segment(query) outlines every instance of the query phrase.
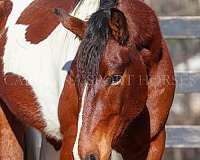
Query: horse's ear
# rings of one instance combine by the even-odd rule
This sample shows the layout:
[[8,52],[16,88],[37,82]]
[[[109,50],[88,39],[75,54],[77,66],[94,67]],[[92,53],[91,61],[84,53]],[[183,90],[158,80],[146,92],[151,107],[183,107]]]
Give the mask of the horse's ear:
[[125,16],[120,10],[113,8],[111,10],[111,14],[109,22],[109,26],[111,30],[111,33],[114,39],[117,40],[120,44],[125,45],[128,40],[129,36],[127,21]]
[[59,20],[63,25],[65,28],[69,30],[76,35],[81,39],[83,39],[85,31],[86,31],[87,26],[87,22],[81,20],[75,17],[71,16],[63,9],[59,8],[55,8],[53,11],[55,15],[59,18]]

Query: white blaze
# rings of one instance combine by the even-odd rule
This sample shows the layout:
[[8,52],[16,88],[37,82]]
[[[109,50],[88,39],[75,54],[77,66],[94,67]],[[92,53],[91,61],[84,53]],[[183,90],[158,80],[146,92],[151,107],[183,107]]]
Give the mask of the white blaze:
[[85,99],[87,92],[87,85],[88,87],[87,83],[84,88],[84,89],[81,102],[81,106],[78,119],[77,135],[74,146],[73,151],[74,159],[76,160],[80,160],[80,157],[78,151],[78,144],[80,136],[81,128],[82,128],[83,112],[84,105]]

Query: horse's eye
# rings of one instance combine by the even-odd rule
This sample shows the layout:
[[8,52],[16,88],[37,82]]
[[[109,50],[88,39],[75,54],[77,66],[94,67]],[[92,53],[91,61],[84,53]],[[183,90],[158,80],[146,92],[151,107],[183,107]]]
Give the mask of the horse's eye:
[[114,74],[116,75],[113,75],[109,77],[108,78],[108,83],[112,85],[118,85],[121,81],[122,76],[120,75]]

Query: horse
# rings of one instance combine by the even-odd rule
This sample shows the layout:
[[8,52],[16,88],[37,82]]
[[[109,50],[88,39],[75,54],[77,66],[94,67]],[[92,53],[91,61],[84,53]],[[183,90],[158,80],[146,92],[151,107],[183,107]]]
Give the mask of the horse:
[[[63,91],[64,82],[68,73],[66,70],[65,65],[68,61],[68,67],[75,56],[80,40],[73,34],[69,31],[65,29],[53,12],[52,13],[53,8],[60,7],[72,15],[85,20],[94,12],[98,9],[99,3],[98,1],[86,0],[33,0],[27,0],[20,4],[17,0],[6,0],[0,3],[1,28],[0,41],[0,100],[5,103],[7,109],[12,112],[13,115],[25,125],[36,129],[43,134],[56,150],[59,150],[62,142],[63,136],[60,130],[60,125],[58,115],[58,108],[60,96]],[[22,135],[23,131],[19,129]],[[52,159],[51,153],[46,153],[49,154]]]
[[175,87],[174,73],[172,64],[167,46],[160,30],[159,23],[154,11],[143,2],[138,0],[102,0],[98,10],[90,17],[88,21],[84,21],[71,15],[67,14],[65,10],[60,8],[55,8],[54,12],[58,17],[64,27],[77,35],[81,42],[66,79],[63,91],[60,98],[59,107],[59,116],[63,138],[63,142],[61,150],[61,159],[94,160],[161,160],[165,147],[165,125],[173,99]]
[[[130,18],[127,24],[127,28],[122,26],[126,21],[123,15],[129,14],[128,10],[134,9],[120,9],[123,5],[122,1],[96,0],[83,0],[79,1],[71,0],[28,0],[22,3],[18,3],[18,1],[12,1],[12,9],[11,13],[7,12],[3,17],[5,18],[2,24],[6,28],[1,30],[0,41],[0,95],[1,99],[15,116],[25,124],[35,128],[45,135],[49,141],[57,149],[59,149],[62,141],[60,160],[69,159],[93,159],[102,158],[97,150],[93,145],[93,149],[85,155],[79,151],[86,152],[91,143],[95,143],[100,142],[99,149],[105,149],[105,158],[107,158],[111,151],[111,144],[103,145],[109,139],[108,135],[102,140],[98,139],[94,140],[96,133],[88,144],[84,144],[90,136],[88,131],[88,138],[83,130],[82,124],[89,124],[88,115],[85,115],[85,104],[81,107],[80,101],[89,101],[88,91],[91,87],[90,84],[86,86],[81,83],[84,78],[83,74],[77,73],[80,77],[80,83],[74,83],[73,69],[76,63],[76,59],[80,59],[80,68],[83,68],[84,56],[75,58],[82,37],[77,33],[78,38],[68,30],[85,34],[83,28],[88,26],[77,18],[78,23],[71,23],[75,30],[70,29],[66,30],[63,16],[61,19],[56,17],[52,10],[55,8],[63,8],[65,12],[77,17],[85,21],[100,7],[106,7],[114,5],[123,12],[119,15],[122,19],[118,19],[118,11],[115,15],[113,21],[120,21],[120,25],[113,23],[109,27],[113,31],[112,36],[116,38],[113,42],[117,48],[126,47],[133,37],[136,47],[127,47],[131,51],[138,50],[141,54],[131,54],[136,63],[135,68],[132,72],[137,73],[133,75],[141,74],[140,81],[141,84],[146,83],[145,75],[148,75],[147,85],[137,86],[138,94],[133,94],[133,100],[127,100],[127,104],[136,102],[142,104],[127,114],[127,121],[134,119],[135,123],[126,122],[119,128],[118,135],[114,132],[116,139],[120,136],[120,141],[118,146],[112,146],[112,150],[111,159],[130,159],[132,153],[137,154],[136,150],[145,149],[149,151],[147,156],[159,158],[164,147],[165,132],[164,127],[173,98],[174,85],[168,86],[174,81],[173,76],[173,70],[166,44],[160,36],[161,43],[156,42],[158,37],[153,39],[149,33],[159,33],[159,30],[145,30],[155,26],[152,20],[153,24],[145,23],[141,27],[146,31],[142,33],[136,26],[130,28],[130,24],[134,25],[142,21],[134,23]],[[133,7],[150,11],[147,16],[143,15],[145,21],[148,16],[155,14],[142,2],[137,1],[129,2]],[[126,148],[128,142],[126,137],[130,135],[130,142],[136,143],[141,147],[131,150]],[[131,89],[133,84],[138,84],[138,77],[134,80],[132,76],[130,79],[130,87],[124,95],[128,93]],[[122,75],[115,75],[114,77],[110,77],[108,81],[112,82],[121,79]],[[156,77],[163,76],[168,76],[164,84],[163,81],[155,81]],[[156,53],[157,46],[162,54],[151,56],[153,52]],[[147,147],[143,146],[141,140],[147,142]],[[91,100],[94,98],[95,92],[90,94]],[[114,99],[110,103],[110,107],[115,104]],[[94,63],[99,61],[91,57]],[[118,33],[118,25],[122,29]],[[116,41],[120,41],[120,45],[116,45]],[[135,135],[142,135],[140,139]],[[103,39],[96,38],[97,42]],[[94,70],[98,72],[97,65]],[[93,70],[93,65],[88,67]],[[116,93],[120,91],[116,87]],[[109,46],[106,42],[104,47]],[[91,83],[96,85],[97,81]],[[106,99],[102,104],[107,103]],[[146,107],[143,105],[146,100]],[[142,38],[143,34],[148,34]],[[98,106],[103,106],[99,102]],[[96,117],[103,116],[98,114]],[[112,114],[115,117],[116,112]],[[114,91],[109,91],[114,94]],[[107,42],[107,35],[105,39]],[[126,48],[124,52],[126,55]]]

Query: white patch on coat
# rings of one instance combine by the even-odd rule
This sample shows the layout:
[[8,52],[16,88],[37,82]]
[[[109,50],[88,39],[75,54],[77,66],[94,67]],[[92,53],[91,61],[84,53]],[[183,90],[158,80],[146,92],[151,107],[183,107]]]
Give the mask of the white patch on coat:
[[24,9],[30,5],[34,0],[26,0],[22,2],[24,3],[20,2],[18,1],[20,0],[12,0],[13,6],[12,11],[8,18],[6,25],[6,27],[10,26],[16,23],[17,20],[20,16]]
[[123,160],[123,159],[122,155],[115,150],[112,150],[111,159],[112,160]]
[[83,112],[84,105],[85,99],[87,92],[87,83],[84,88],[81,102],[81,106],[78,119],[78,127],[77,134],[75,142],[73,149],[73,155],[75,160],[81,160],[78,152],[78,144],[80,136],[81,128],[82,128]]
[[[59,139],[63,138],[60,132],[60,126],[58,118],[58,104],[61,93],[63,89],[64,84],[67,74],[67,72],[63,70],[63,66],[69,61],[73,60],[77,51],[80,41],[74,34],[67,30],[60,24],[56,28],[46,39],[41,42],[37,44],[32,44],[26,40],[25,36],[28,25],[22,25],[13,23],[17,19],[15,15],[19,16],[24,9],[22,6],[26,7],[31,1],[25,5],[17,0],[14,0],[14,8],[18,8],[19,6],[20,10],[16,9],[13,10],[10,16],[15,16],[9,18],[8,24],[7,41],[3,58],[4,68],[4,74],[9,73],[13,73],[21,76],[30,84],[35,95],[36,100],[40,106],[40,108],[43,118],[46,123],[46,126],[44,132],[48,135]],[[99,1],[89,0],[81,0],[77,6],[71,14],[72,15],[84,20],[99,8]]]

